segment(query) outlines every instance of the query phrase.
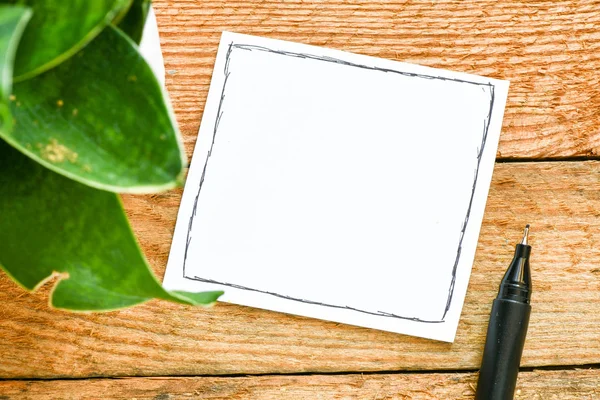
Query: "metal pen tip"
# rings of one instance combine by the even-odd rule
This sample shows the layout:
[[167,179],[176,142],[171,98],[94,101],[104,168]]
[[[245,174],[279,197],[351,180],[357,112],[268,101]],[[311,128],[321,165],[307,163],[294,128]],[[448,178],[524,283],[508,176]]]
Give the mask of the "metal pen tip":
[[527,224],[524,231],[524,235],[522,240],[521,243],[523,245],[527,245],[528,243],[528,238],[530,225],[528,224]]

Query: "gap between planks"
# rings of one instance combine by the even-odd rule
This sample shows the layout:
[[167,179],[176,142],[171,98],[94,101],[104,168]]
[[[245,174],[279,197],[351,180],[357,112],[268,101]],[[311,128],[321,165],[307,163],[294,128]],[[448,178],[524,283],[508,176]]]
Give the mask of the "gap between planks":
[[[370,374],[291,376],[274,375],[230,378],[218,377],[170,377],[67,380],[32,381],[0,381],[0,400],[21,399],[50,399],[65,398],[82,400],[99,398],[171,400],[188,398],[209,399],[294,399],[302,398],[319,399],[347,398],[376,399],[473,399],[477,377],[475,373],[435,374]],[[600,375],[594,370],[572,370],[568,371],[533,371],[520,373],[514,400],[537,399],[559,399],[564,400],[588,398],[595,399],[600,395]]]
[[[208,374],[182,375],[172,374],[167,376],[153,375],[125,375],[103,376],[72,377],[66,376],[49,378],[37,377],[24,377],[8,378],[0,377],[0,382],[11,381],[26,381],[37,382],[60,381],[85,381],[107,379],[117,379],[138,378],[142,379],[175,378],[239,378],[252,377],[256,378],[265,377],[283,377],[287,376],[292,377],[331,376],[361,375],[365,376],[380,375],[425,375],[448,374],[477,374],[480,369],[441,369],[439,370],[392,370],[370,371],[350,371],[316,372],[250,373],[218,374]],[[600,370],[600,363],[595,364],[566,365],[531,367],[519,367],[519,374],[523,373],[549,371],[563,371]]]

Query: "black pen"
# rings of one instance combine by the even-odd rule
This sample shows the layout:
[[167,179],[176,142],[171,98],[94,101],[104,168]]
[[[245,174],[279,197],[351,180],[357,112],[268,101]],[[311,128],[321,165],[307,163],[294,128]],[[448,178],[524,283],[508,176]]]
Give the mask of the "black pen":
[[531,309],[530,301],[532,288],[529,261],[531,248],[528,244],[529,225],[527,225],[521,243],[516,245],[515,254],[511,263],[501,282],[498,296],[493,302],[479,377],[476,391],[475,400],[513,400],[520,362],[527,331]]

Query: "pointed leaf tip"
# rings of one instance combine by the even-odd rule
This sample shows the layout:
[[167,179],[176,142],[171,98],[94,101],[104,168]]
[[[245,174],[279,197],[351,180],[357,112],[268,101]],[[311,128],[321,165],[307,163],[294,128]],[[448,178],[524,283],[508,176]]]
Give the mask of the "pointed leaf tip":
[[12,133],[0,133],[5,140],[22,152],[51,170],[87,185],[104,190],[127,193],[151,193],[175,187],[185,164],[179,132],[167,99],[154,74],[133,43],[118,29],[110,26],[80,53],[52,70],[14,86],[15,101],[10,104],[17,125]]

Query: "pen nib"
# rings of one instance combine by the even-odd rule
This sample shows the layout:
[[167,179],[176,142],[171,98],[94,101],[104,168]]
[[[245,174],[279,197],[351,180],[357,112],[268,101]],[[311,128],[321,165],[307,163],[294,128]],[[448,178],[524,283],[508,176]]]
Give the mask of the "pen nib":
[[528,243],[528,238],[530,225],[528,224],[527,224],[524,231],[524,236],[521,242],[522,245],[527,245]]

